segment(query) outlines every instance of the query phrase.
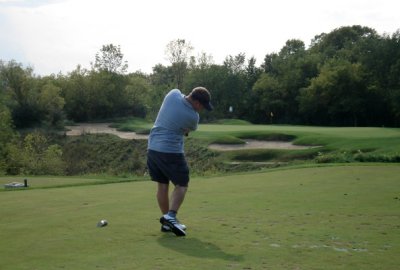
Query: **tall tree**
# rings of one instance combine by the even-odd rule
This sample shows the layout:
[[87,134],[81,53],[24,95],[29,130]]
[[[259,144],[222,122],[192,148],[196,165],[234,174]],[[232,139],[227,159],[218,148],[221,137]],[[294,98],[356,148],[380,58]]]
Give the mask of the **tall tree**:
[[174,71],[176,86],[179,90],[182,87],[187,68],[191,53],[194,49],[190,43],[185,41],[185,39],[178,39],[169,42],[166,47],[165,52],[167,58],[170,62]]
[[65,104],[64,109],[69,119],[79,122],[88,120],[88,113],[89,89],[88,70],[82,68],[78,65],[76,69],[71,72],[66,76],[61,76],[58,78],[58,82],[61,86],[62,90],[62,95],[65,100]]
[[[264,60],[263,69],[268,76],[262,76],[259,83],[254,86],[258,90],[253,93],[254,102],[258,103],[262,100],[268,100],[267,107],[272,109],[271,111],[274,115],[274,122],[291,123],[299,123],[301,120],[298,111],[298,101],[297,99],[300,89],[308,85],[310,76],[313,76],[311,61],[307,60],[307,56],[304,44],[301,40],[293,39],[287,41],[278,54],[271,54],[266,56]],[[266,118],[260,118],[269,122],[269,116]],[[269,93],[263,93],[262,89],[263,89]],[[266,107],[259,104],[257,107]],[[276,97],[276,101],[272,100]]]
[[245,66],[245,62],[246,58],[245,53],[239,53],[238,55],[234,56],[230,55],[226,57],[223,64],[231,73],[235,74],[239,74],[243,72],[244,72]]
[[262,71],[260,67],[259,69],[256,65],[256,59],[253,57],[252,57],[248,60],[248,64],[245,69],[246,78],[247,82],[247,86],[248,90],[251,90],[253,86],[259,77]]
[[313,124],[322,124],[349,125],[358,126],[360,123],[364,125],[369,122],[366,118],[366,103],[369,93],[366,85],[365,74],[360,64],[353,64],[347,61],[332,59],[324,65],[318,77],[312,79],[310,86],[303,90],[300,100],[300,104],[301,112],[309,115],[310,118],[314,120]]
[[38,96],[37,81],[33,75],[33,69],[29,67],[24,69],[22,65],[13,61],[8,62],[8,63],[0,65],[0,76],[2,80],[1,84],[6,94],[10,97],[8,106],[11,112],[14,124],[18,127],[23,127],[32,126],[40,122],[40,109],[38,105]]
[[126,72],[128,67],[128,62],[123,60],[123,54],[121,51],[120,45],[116,46],[112,44],[103,45],[100,52],[96,53],[95,58],[95,62],[93,68],[98,71],[106,71],[112,73],[118,73],[122,74]]
[[314,38],[310,47],[311,52],[317,52],[322,53],[325,59],[328,60],[333,57],[345,59],[352,62],[356,62],[358,60],[356,56],[358,56],[356,48],[360,43],[362,41],[371,37],[376,37],[377,35],[376,31],[368,27],[364,27],[357,25],[352,26],[347,26],[338,28],[334,30],[327,34],[325,33],[318,35]]
[[278,56],[276,53],[271,53],[273,54],[268,54],[265,56],[263,64],[262,63],[261,67],[265,73],[267,73],[271,74],[271,75],[276,73],[276,71],[274,67],[275,66],[275,62]]
[[161,104],[164,97],[169,90],[175,87],[174,80],[175,77],[174,72],[171,66],[165,66],[161,64],[157,64],[157,65],[153,67],[153,73],[149,77],[152,87],[151,92],[150,90],[148,94],[149,104],[148,112],[150,118],[155,118],[158,112],[160,104]]
[[6,165],[5,158],[8,153],[8,149],[7,145],[12,139],[16,134],[13,128],[13,125],[11,115],[7,107],[3,102],[3,99],[1,91],[0,93],[0,174],[4,173],[6,169]]
[[205,69],[210,67],[210,66],[214,64],[213,56],[204,52],[202,52],[197,58],[197,67],[201,69]]
[[146,112],[149,106],[149,101],[147,98],[149,94],[151,88],[149,83],[147,79],[144,75],[140,74],[130,74],[128,80],[127,84],[124,89],[125,105],[123,108],[126,114],[132,115],[140,117],[146,117]]
[[63,110],[65,102],[64,98],[61,95],[61,88],[54,85],[54,84],[50,82],[42,87],[39,97],[39,103],[41,107],[45,112],[45,118],[48,125],[57,127],[63,119],[64,115]]
[[390,47],[389,51],[391,52],[392,59],[390,67],[390,70],[388,74],[388,80],[389,96],[391,111],[393,115],[394,120],[393,122],[396,126],[400,126],[400,28],[392,36],[389,41],[389,45]]
[[282,115],[285,115],[287,107],[287,102],[286,104],[283,88],[280,83],[279,80],[272,76],[267,73],[263,73],[254,85],[253,89],[254,111],[257,113],[253,113],[253,121],[258,122],[272,122],[272,117],[279,119],[282,119]]

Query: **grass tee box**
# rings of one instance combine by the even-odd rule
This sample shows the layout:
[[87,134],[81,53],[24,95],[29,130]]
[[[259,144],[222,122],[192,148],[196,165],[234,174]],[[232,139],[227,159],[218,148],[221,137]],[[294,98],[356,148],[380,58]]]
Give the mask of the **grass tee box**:
[[66,187],[70,186],[89,185],[93,185],[106,183],[121,182],[133,181],[133,178],[124,178],[101,176],[91,176],[69,177],[64,177],[42,176],[30,176],[26,177],[14,176],[2,176],[0,179],[0,187],[4,190],[12,190],[4,187],[8,184],[14,182],[24,184],[25,179],[29,189],[43,188]]
[[[54,189],[29,189],[17,192],[0,192],[0,255],[0,270],[21,269],[171,269],[171,262],[174,269],[364,269],[398,269],[400,248],[400,166],[391,165],[359,166],[354,165],[272,170],[268,172],[192,179],[186,204],[180,211],[181,221],[188,226],[186,238],[178,238],[174,235],[161,233],[158,220],[160,213],[154,200],[155,184],[149,181],[58,188]],[[100,219],[108,220],[108,226],[100,228],[95,226]]]

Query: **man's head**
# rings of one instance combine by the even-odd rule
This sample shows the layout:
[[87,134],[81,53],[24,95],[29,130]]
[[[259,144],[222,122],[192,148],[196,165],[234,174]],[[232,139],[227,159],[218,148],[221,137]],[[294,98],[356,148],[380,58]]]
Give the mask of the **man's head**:
[[192,101],[196,102],[196,101],[204,108],[209,111],[213,110],[213,107],[211,103],[210,104],[211,96],[209,92],[206,88],[202,87],[197,87],[193,89],[189,96],[192,100]]

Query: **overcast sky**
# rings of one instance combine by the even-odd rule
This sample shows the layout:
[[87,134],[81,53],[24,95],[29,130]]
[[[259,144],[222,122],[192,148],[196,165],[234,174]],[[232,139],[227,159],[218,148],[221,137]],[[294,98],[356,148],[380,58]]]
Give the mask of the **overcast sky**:
[[196,56],[202,52],[212,55],[216,64],[222,64],[225,57],[243,52],[248,58],[255,56],[258,67],[266,54],[279,51],[288,39],[300,39],[308,46],[315,35],[329,32],[342,26],[361,25],[373,28],[380,34],[392,34],[400,28],[400,0],[334,0],[330,1],[318,0],[195,0],[73,0],[0,0],[0,60],[7,61],[13,59],[25,66],[32,65],[36,74],[43,75],[56,74],[61,71],[64,75],[75,69],[79,64],[85,68],[90,68],[90,63],[94,61],[96,53],[106,44],[120,45],[124,58],[129,64],[129,72],[140,70],[148,74],[157,63],[168,64],[165,58],[165,48],[168,42],[179,38],[190,42],[194,48],[193,56]]

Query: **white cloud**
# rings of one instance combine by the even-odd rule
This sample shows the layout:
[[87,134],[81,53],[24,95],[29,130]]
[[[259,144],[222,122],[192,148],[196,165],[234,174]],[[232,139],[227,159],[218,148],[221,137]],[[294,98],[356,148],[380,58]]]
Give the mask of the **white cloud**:
[[314,36],[323,32],[327,33],[341,26],[358,24],[376,29],[380,33],[392,33],[400,27],[400,20],[397,12],[399,5],[396,0],[372,0],[368,1],[354,0],[321,1],[311,0],[298,1],[292,0],[271,1],[259,0],[206,0],[200,1],[178,0],[148,0],[144,1],[104,0],[78,0],[36,1],[0,0],[0,32],[7,34],[0,36],[0,59],[7,60],[14,59],[19,62],[33,65],[36,73],[45,74],[72,71],[79,64],[87,68],[103,44],[120,45],[131,71],[140,70],[150,73],[152,67],[158,63],[168,64],[164,58],[164,50],[167,43],[174,39],[183,38],[191,42],[195,49],[195,54],[203,52],[213,55],[215,63],[221,63],[226,56],[245,52],[248,57],[255,56],[259,65],[267,53],[279,51],[288,39],[297,38],[308,44]]

